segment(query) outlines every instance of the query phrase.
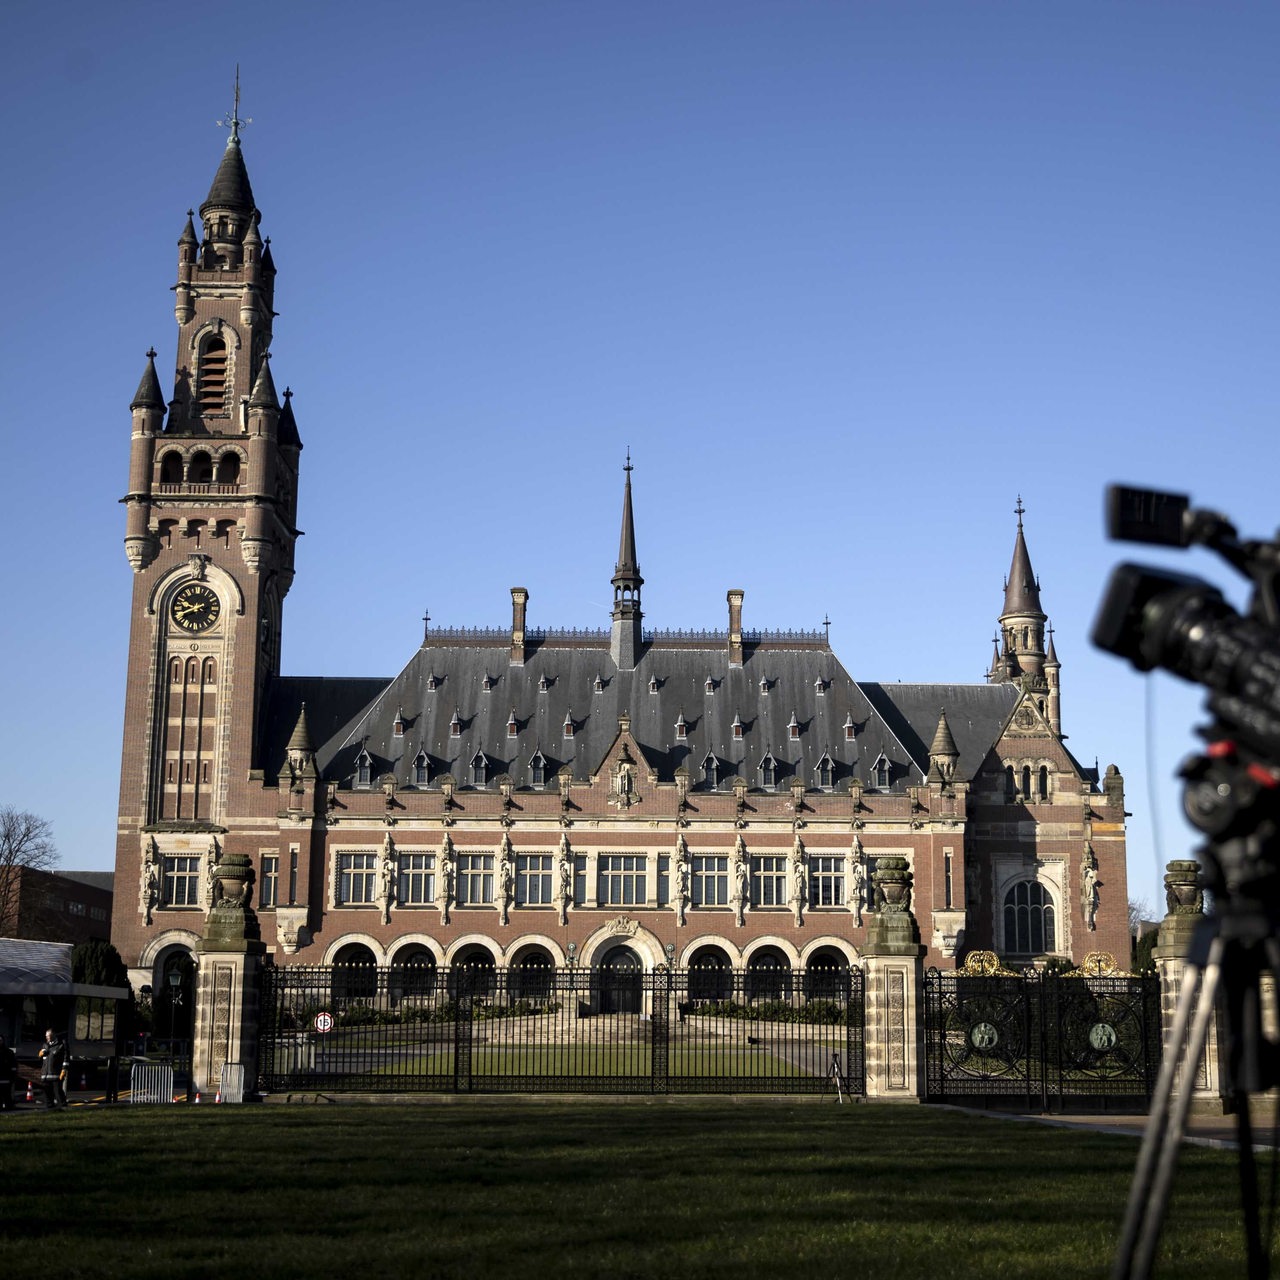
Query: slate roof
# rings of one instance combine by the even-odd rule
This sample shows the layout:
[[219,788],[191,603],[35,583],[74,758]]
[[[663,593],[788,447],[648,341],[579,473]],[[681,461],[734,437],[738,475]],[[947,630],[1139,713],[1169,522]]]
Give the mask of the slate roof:
[[233,136],[228,141],[207,198],[200,208],[201,216],[209,207],[221,207],[250,212],[255,208],[253,193],[238,139]]

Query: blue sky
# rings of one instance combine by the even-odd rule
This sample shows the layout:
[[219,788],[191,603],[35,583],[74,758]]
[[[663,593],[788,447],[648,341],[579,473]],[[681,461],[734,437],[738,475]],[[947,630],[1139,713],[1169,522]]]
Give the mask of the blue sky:
[[814,627],[829,615],[833,646],[855,679],[980,680],[988,662],[1021,494],[1030,548],[1062,662],[1064,728],[1081,760],[1119,763],[1129,783],[1131,893],[1160,905],[1157,865],[1189,847],[1172,772],[1191,742],[1199,695],[1166,676],[1146,681],[1086,640],[1110,564],[1133,555],[1228,581],[1211,558],[1107,545],[1101,519],[1103,485],[1115,479],[1185,490],[1261,537],[1276,527],[1277,136],[1280,131],[1280,8],[1237,4],[703,3],[235,4],[216,9],[147,4],[27,6],[8,14],[1,86],[8,154],[0,214],[8,239],[0,348],[5,447],[3,667],[6,679],[0,799],[51,818],[66,867],[109,868],[113,855],[130,579],[122,548],[131,398],[152,343],[167,385],[173,372],[176,239],[218,165],[235,64],[241,65],[246,160],[278,268],[274,375],[290,386],[304,444],[298,576],[285,608],[284,670],[293,674],[394,674],[417,646],[424,606],[441,625],[507,624],[510,585],[528,587],[532,625],[599,626],[607,619],[626,446],[631,446],[646,620],[655,627],[723,626],[727,587],[745,588],[747,626]]

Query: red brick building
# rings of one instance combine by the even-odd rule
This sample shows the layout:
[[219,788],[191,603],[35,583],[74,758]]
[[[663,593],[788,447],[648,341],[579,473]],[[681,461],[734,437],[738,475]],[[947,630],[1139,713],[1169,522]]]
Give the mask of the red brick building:
[[529,591],[512,587],[510,630],[429,631],[395,678],[284,677],[278,669],[284,601],[293,578],[301,444],[287,389],[281,402],[269,360],[276,274],[234,127],[197,225],[189,218],[178,243],[176,380],[167,404],[151,352],[134,401],[126,540],[133,592],[113,938],[141,986],[195,949],[214,890],[212,870],[220,850],[250,856],[257,874],[253,894],[270,962],[440,966],[582,965],[622,971],[670,962],[752,971],[857,966],[875,902],[871,876],[880,858],[905,858],[913,877],[910,905],[931,965],[950,967],[970,949],[989,948],[1018,965],[1099,951],[1128,956],[1123,779],[1112,766],[1102,778],[1071,755],[1062,736],[1062,677],[1024,535],[1021,504],[991,669],[986,684],[868,683],[848,674],[821,631],[760,631],[747,626],[743,590],[729,589],[723,632],[646,630],[628,458],[611,626],[599,632],[529,626]]

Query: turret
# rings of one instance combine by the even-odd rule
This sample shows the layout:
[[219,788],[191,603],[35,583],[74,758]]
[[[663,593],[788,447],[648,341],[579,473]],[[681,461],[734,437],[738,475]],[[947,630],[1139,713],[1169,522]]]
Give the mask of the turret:
[[127,521],[125,543],[126,555],[134,572],[139,572],[154,560],[158,548],[156,540],[149,530],[155,439],[162,429],[165,406],[155,366],[156,351],[152,348],[147,351],[147,364],[131,404],[132,420],[129,489],[124,500],[127,506]]
[[1044,643],[1046,616],[1041,608],[1038,583],[1033,572],[1024,534],[1022,517],[1025,511],[1020,498],[1015,509],[1018,521],[1012,563],[1005,584],[1003,609],[999,619],[1003,650],[994,662],[988,678],[994,682],[1022,678],[1030,687],[1044,688]]
[[1061,665],[1057,657],[1053,637],[1053,629],[1050,625],[1047,631],[1048,640],[1044,669],[1045,676],[1048,687],[1047,716],[1054,734],[1061,735],[1060,680]]
[[929,768],[928,781],[945,785],[951,783],[954,778],[960,754],[946,716],[945,709],[940,712],[939,720],[929,752]]
[[637,563],[632,505],[631,475],[632,467],[628,451],[624,470],[626,474],[619,555],[612,581],[614,592],[610,649],[613,660],[619,670],[634,670],[642,645],[642,617],[640,591],[643,582]]

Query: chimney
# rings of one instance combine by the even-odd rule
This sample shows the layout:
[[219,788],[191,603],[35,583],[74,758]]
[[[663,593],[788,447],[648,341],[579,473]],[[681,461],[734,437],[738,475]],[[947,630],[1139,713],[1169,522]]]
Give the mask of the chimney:
[[730,668],[742,668],[744,659],[742,628],[742,606],[745,592],[740,589],[730,589],[727,594],[729,614],[728,659]]
[[510,658],[510,665],[523,666],[525,662],[525,641],[526,609],[529,593],[524,587],[512,587],[511,591],[513,616]]

